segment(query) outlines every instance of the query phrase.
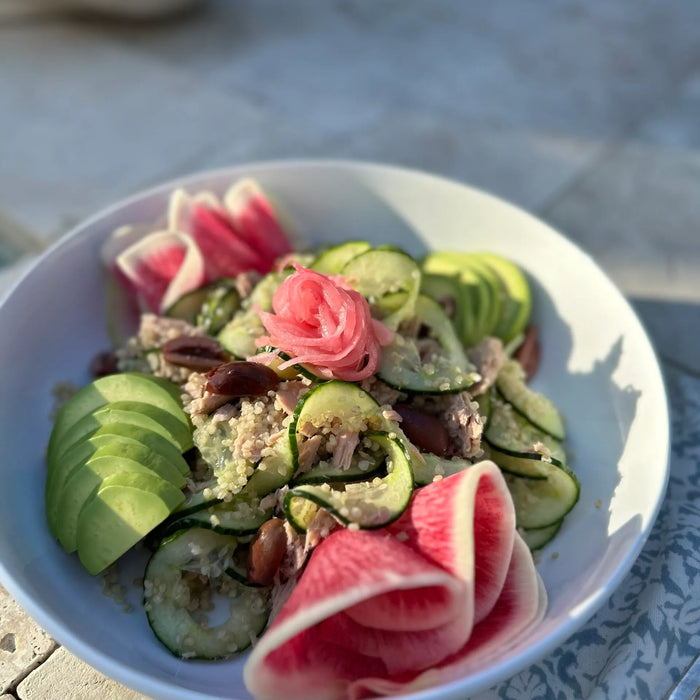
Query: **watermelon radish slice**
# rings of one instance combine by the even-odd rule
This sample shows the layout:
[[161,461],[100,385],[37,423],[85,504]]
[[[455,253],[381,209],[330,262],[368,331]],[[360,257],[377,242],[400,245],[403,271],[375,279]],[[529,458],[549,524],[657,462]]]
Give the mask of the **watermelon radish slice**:
[[[402,537],[409,546],[475,588],[475,625],[487,616],[498,598],[508,570],[515,533],[515,515],[508,489],[499,469],[493,462],[484,461],[449,478],[429,484],[416,492],[408,508],[399,520],[388,527],[389,531]],[[433,533],[443,533],[442,537],[435,537]]]
[[[334,532],[317,547],[301,580],[274,622],[255,647],[244,669],[246,687],[258,698],[294,698],[307,699],[343,696],[343,689],[349,680],[366,675],[369,668],[387,674],[384,659],[372,648],[372,643],[381,643],[375,629],[364,628],[346,615],[344,620],[335,616],[376,596],[402,591],[408,604],[419,605],[422,621],[433,619],[438,629],[450,625],[449,616],[463,617],[468,601],[466,588],[462,582],[432,564],[385,532],[341,529]],[[360,628],[362,639],[357,638],[354,649],[339,645],[344,640],[332,637],[333,630],[323,625],[344,623],[355,629]],[[414,647],[419,630],[412,639],[403,643],[402,649],[421,668],[422,650]],[[460,633],[465,642],[469,634],[469,626]],[[405,608],[404,616],[412,615],[411,608]],[[434,631],[422,631],[428,638]],[[338,678],[347,682],[339,684]]]
[[171,197],[168,214],[168,229],[187,233],[194,238],[206,261],[208,280],[234,276],[244,271],[255,270],[263,274],[269,272],[277,258],[290,252],[291,247],[286,235],[265,195],[255,183],[249,180],[244,180],[230,188],[227,198],[232,202],[232,207],[221,205],[216,197],[210,193],[202,193],[193,197],[181,189],[175,191]]
[[232,186],[224,196],[224,204],[236,229],[244,240],[255,250],[263,252],[267,259],[274,260],[293,251],[285,232],[280,223],[278,216],[266,195],[255,181],[250,179],[243,179]]
[[517,532],[514,541],[513,554],[501,594],[491,613],[482,622],[475,626],[468,642],[459,652],[449,657],[432,669],[411,677],[407,675],[393,679],[377,677],[365,677],[350,684],[345,695],[349,700],[413,692],[459,679],[486,667],[504,656],[509,650],[528,637],[534,627],[541,622],[546,612],[547,596],[543,583],[535,569],[529,549]]
[[273,261],[266,259],[262,253],[251,248],[238,234],[228,216],[218,201],[214,197],[190,196],[185,190],[176,190],[171,197],[168,214],[168,229],[186,233],[194,239],[206,262],[208,281],[234,276],[248,270],[256,270],[264,273],[270,269]]
[[115,262],[115,267],[120,275],[128,282],[149,309],[155,312],[161,312],[166,309],[184,294],[198,288],[206,281],[204,260],[200,251],[191,238],[183,233],[167,231],[151,233],[135,243],[118,255]]
[[116,260],[120,254],[155,230],[159,230],[160,227],[156,228],[151,224],[138,224],[118,227],[105,242],[102,247],[100,253],[100,258],[105,267],[112,269]]
[[[407,512],[388,529],[373,531],[336,530],[316,548],[296,589],[272,625],[254,649],[243,672],[249,691],[262,700],[281,698],[356,698],[418,690],[474,671],[523,637],[543,616],[547,598],[527,547],[516,533],[512,502],[499,469],[491,462],[483,462],[417,491]],[[480,622],[472,625],[476,614]]]

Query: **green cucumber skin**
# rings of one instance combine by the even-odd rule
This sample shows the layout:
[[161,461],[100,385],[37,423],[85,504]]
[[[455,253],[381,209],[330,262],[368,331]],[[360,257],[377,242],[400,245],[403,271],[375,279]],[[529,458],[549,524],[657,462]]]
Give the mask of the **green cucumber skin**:
[[524,372],[516,360],[508,360],[500,370],[496,383],[498,391],[504,399],[510,404],[534,426],[559,441],[563,441],[565,437],[565,431],[562,416],[552,401],[542,394],[533,391],[526,385]]
[[561,529],[563,522],[563,518],[551,525],[541,528],[526,529],[521,531],[521,536],[532,552],[538,551],[554,539]]
[[[580,497],[580,484],[575,474],[569,468],[562,464],[558,465],[543,462],[551,469],[546,479],[531,479],[524,477],[508,475],[506,480],[514,500],[516,511],[516,525],[525,529],[539,529],[550,526],[561,520],[574,508]],[[557,490],[557,486],[566,488],[568,493],[564,494]],[[519,493],[527,502],[520,500]],[[553,483],[557,479],[559,484]]]
[[[256,637],[264,630],[269,613],[269,603],[266,589],[248,586],[236,580],[238,596],[230,602],[232,617],[224,623],[212,628],[202,627],[193,621],[188,612],[170,600],[172,590],[181,574],[183,564],[193,558],[187,544],[193,541],[200,551],[230,549],[233,555],[237,546],[237,538],[198,528],[192,528],[187,530],[181,530],[163,540],[148,562],[144,577],[144,602],[148,623],[157,639],[174,657],[198,660],[215,660],[226,659],[246,649],[251,643],[250,638],[239,630],[244,620]],[[198,646],[194,651],[177,644],[177,625],[186,625],[188,629],[187,635],[197,639]],[[161,584],[165,587],[160,601],[151,598],[146,582]],[[216,631],[230,629],[234,649],[226,647],[227,641],[216,636]],[[255,599],[264,604],[262,611],[252,610]],[[235,611],[236,619],[232,619]]]
[[[352,525],[358,526],[362,529],[381,529],[400,517],[408,505],[415,486],[410,460],[406,448],[399,439],[384,431],[368,431],[365,436],[380,443],[392,458],[393,464],[393,471],[381,480],[381,485],[387,485],[386,495],[395,497],[395,502],[391,503],[388,498],[382,503],[374,504],[389,511],[382,520],[362,519],[354,519],[342,512],[347,506],[347,497],[337,502],[332,490],[325,490],[318,486],[307,485],[293,488],[285,495],[284,506],[285,515],[296,530],[304,532],[303,526],[296,521],[291,512],[292,501],[297,498],[307,500],[331,513],[334,517],[347,526]],[[368,482],[367,487],[368,495],[379,492],[378,487]],[[350,505],[350,511],[354,506]]]
[[554,458],[547,458],[538,453],[532,452],[519,452],[502,449],[497,448],[487,442],[489,445],[489,454],[491,459],[500,467],[502,471],[518,476],[542,480],[547,478],[547,471],[541,467],[541,462],[550,462],[558,466],[562,466],[562,463]]
[[301,397],[295,408],[288,430],[288,439],[295,472],[299,467],[298,457],[299,451],[297,437],[297,429],[300,421],[308,414],[310,418],[314,416],[314,405],[320,400],[323,405],[335,404],[337,411],[337,405],[348,405],[348,395],[355,395],[365,416],[379,415],[379,405],[374,398],[355,384],[338,380],[330,380],[313,387]]
[[397,335],[393,342],[382,350],[382,361],[377,374],[380,379],[390,386],[404,392],[418,394],[438,394],[457,393],[467,390],[477,379],[476,371],[467,358],[464,348],[455,331],[452,322],[438,302],[424,295],[419,295],[415,303],[415,315],[421,323],[431,329],[433,337],[441,347],[442,352],[436,362],[432,376],[427,373],[424,365],[416,366],[406,366],[418,359],[418,351],[412,339]]
[[372,247],[369,242],[363,240],[349,241],[327,248],[320,252],[309,268],[323,274],[332,275],[339,274],[346,263],[358,255],[368,251]]

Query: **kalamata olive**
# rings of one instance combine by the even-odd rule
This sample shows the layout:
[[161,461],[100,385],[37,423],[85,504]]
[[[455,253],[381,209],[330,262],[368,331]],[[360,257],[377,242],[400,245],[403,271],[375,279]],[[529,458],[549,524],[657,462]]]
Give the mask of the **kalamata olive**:
[[247,577],[249,582],[265,586],[271,584],[279,568],[286,551],[287,539],[283,520],[279,518],[273,518],[263,524],[254,537],[249,547],[247,567]]
[[111,351],[105,351],[97,354],[92,360],[90,366],[91,375],[98,378],[117,373],[118,369],[118,360],[116,354]]
[[515,359],[521,364],[525,373],[527,381],[533,378],[536,373],[540,363],[541,351],[537,326],[531,323],[526,330],[524,340],[517,350],[514,355]]
[[449,435],[446,428],[436,416],[425,411],[403,404],[397,404],[392,407],[402,417],[401,428],[412,443],[421,450],[441,456],[445,455],[449,446]]
[[219,366],[213,369],[206,375],[208,380],[207,390],[214,394],[224,395],[232,397],[255,396],[264,396],[268,391],[276,389],[280,381],[278,375],[270,368],[260,363],[243,361],[233,361]]
[[208,371],[220,365],[228,360],[230,356],[215,339],[205,336],[180,336],[166,342],[162,349],[164,359],[171,364],[198,371]]

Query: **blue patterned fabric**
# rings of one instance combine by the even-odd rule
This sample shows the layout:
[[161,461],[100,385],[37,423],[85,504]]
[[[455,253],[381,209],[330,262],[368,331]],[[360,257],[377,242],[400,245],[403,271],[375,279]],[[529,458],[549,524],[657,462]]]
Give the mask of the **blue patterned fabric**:
[[667,383],[672,413],[672,450],[669,488],[656,523],[644,549],[619,588],[599,611],[583,628],[547,657],[488,691],[475,696],[472,700],[569,700],[583,698],[594,700],[662,700],[700,651],[700,379],[667,367]]

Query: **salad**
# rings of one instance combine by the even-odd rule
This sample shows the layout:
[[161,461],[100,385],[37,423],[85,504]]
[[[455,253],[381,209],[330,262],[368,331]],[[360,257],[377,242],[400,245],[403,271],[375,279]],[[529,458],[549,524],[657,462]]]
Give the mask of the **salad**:
[[[530,321],[532,302],[527,278],[513,262],[489,252],[433,252],[418,261],[398,247],[356,240],[316,251],[294,243],[290,228],[256,182],[236,182],[221,200],[211,193],[173,192],[162,221],[133,223],[115,231],[103,248],[114,347],[94,359],[95,380],[72,395],[58,411],[47,450],[46,518],[53,535],[93,576],[106,570],[137,544],[152,551],[144,573],[144,610],[156,638],[181,659],[226,659],[254,645],[245,667],[245,683],[256,698],[363,697],[410,691],[464,675],[524,636],[544,615],[547,597],[530,554],[552,540],[578,499],[579,483],[566,462],[564,420],[552,402],[527,386],[539,363],[537,329]],[[216,601],[225,600],[226,620],[209,623]]]

